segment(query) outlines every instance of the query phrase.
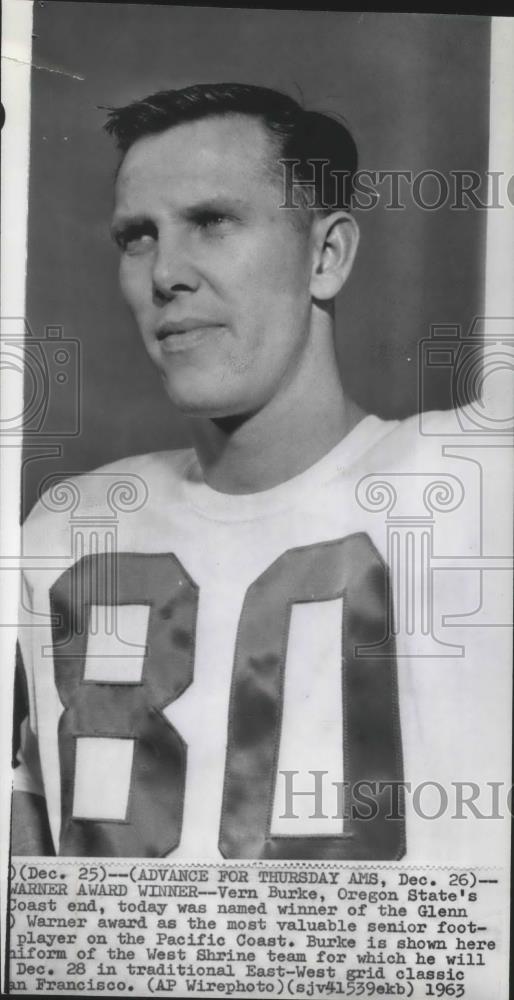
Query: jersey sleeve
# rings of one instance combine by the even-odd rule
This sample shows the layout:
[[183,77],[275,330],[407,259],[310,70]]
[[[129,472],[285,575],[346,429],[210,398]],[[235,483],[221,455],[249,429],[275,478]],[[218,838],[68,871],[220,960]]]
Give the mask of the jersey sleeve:
[[30,694],[33,676],[33,663],[32,640],[33,628],[30,592],[25,580],[22,580],[19,615],[19,627],[17,644],[14,689],[12,762],[13,766],[13,790],[44,796],[44,790],[40,762],[34,712],[30,709],[32,700]]

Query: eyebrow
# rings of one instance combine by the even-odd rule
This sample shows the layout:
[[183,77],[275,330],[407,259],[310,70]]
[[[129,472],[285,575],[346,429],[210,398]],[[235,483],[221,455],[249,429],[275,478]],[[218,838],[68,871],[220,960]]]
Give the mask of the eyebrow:
[[[192,219],[203,212],[219,211],[224,209],[228,212],[239,211],[248,207],[248,201],[243,198],[235,197],[230,194],[217,194],[209,196],[180,209],[178,214],[186,219]],[[132,213],[120,211],[119,213],[114,213],[110,229],[113,239],[129,226],[138,226],[153,223],[151,216],[141,213]]]
[[239,210],[248,207],[248,202],[243,198],[239,198],[229,194],[221,194],[208,197],[192,204],[183,210],[183,214],[187,216],[198,214],[202,212],[217,211],[224,209],[230,211]]
[[132,227],[143,226],[150,223],[151,221],[149,217],[142,214],[137,214],[133,215],[118,213],[120,214],[114,214],[110,227],[110,232],[113,239],[122,234],[127,228]]

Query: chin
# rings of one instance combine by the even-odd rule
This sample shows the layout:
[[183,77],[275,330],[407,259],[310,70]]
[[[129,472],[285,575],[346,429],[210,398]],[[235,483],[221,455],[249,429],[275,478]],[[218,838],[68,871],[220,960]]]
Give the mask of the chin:
[[248,399],[242,399],[240,394],[230,393],[219,378],[215,381],[210,379],[208,384],[180,380],[180,384],[168,378],[163,379],[166,392],[174,406],[185,416],[210,419],[220,419],[234,417],[244,417],[248,412]]

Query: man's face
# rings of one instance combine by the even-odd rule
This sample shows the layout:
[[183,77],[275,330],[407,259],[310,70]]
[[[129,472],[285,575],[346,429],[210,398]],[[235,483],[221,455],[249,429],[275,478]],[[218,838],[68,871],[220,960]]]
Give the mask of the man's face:
[[184,124],[135,142],[126,155],[117,178],[113,230],[121,249],[120,279],[122,290],[139,326],[148,353],[161,372],[170,398],[186,413],[214,417],[251,414],[266,405],[297,372],[308,339],[311,303],[309,287],[312,263],[310,226],[293,224],[299,210],[281,208],[280,176],[272,173],[273,144],[262,124],[256,119],[233,114]]

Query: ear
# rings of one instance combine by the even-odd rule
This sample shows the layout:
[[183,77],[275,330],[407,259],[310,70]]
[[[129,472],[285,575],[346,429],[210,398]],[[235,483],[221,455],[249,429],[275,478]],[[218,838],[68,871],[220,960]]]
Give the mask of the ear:
[[341,211],[316,218],[313,225],[311,236],[313,240],[313,264],[310,288],[313,298],[321,300],[329,300],[335,297],[346,281],[352,268],[359,241],[359,230],[355,219],[348,213]]

